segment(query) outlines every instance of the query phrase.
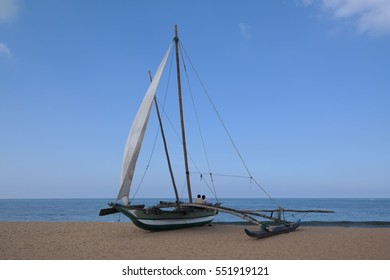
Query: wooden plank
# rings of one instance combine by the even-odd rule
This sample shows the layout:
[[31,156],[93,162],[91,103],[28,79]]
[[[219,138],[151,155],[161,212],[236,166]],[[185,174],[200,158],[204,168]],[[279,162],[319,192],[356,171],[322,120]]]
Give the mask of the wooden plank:
[[109,208],[101,209],[99,213],[99,216],[103,216],[117,213],[119,212],[118,210],[112,207]]

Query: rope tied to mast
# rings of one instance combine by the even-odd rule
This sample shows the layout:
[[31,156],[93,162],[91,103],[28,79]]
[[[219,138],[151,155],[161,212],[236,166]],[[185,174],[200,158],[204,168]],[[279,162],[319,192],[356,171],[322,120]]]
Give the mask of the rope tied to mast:
[[[279,204],[275,201],[261,185],[255,180],[250,171],[239,150],[227,128],[212,99],[198,73],[195,68],[184,47],[182,42],[180,42],[180,50],[183,49],[183,52],[186,56],[190,65],[196,76],[202,88],[214,111],[230,141],[240,160],[249,176],[250,180],[254,182],[266,195],[277,207],[281,208]],[[185,71],[185,72],[187,76],[187,71]]]

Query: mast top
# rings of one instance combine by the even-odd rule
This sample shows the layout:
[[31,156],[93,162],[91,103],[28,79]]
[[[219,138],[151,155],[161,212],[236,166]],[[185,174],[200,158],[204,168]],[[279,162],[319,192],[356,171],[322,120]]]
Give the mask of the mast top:
[[177,43],[178,39],[179,41],[178,36],[178,31],[177,24],[175,24],[174,27],[174,39]]

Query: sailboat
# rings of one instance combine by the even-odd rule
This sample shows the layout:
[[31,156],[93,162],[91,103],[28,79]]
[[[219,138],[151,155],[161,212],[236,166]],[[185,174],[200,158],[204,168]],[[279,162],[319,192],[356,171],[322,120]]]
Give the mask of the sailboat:
[[[220,211],[237,216],[261,227],[259,231],[255,232],[247,230],[245,231],[250,237],[261,238],[295,230],[300,224],[287,222],[282,215],[287,211],[295,211],[293,210],[286,210],[280,207],[272,210],[262,210],[256,211],[242,210],[221,206],[220,202],[213,204],[204,204],[194,203],[192,193],[185,129],[180,74],[179,38],[176,24],[174,28],[174,37],[167,50],[153,78],[140,105],[132,124],[128,137],[125,148],[119,192],[115,202],[109,203],[109,208],[101,209],[99,215],[102,216],[120,212],[129,218],[138,227],[145,230],[154,231],[159,231],[201,226],[211,223],[215,217]],[[161,201],[159,204],[146,208],[144,204],[138,205],[129,204],[129,196],[134,174],[153,104],[155,105],[159,123],[172,184],[176,198],[175,201]],[[177,189],[169,155],[160,114],[158,102],[156,100],[156,92],[169,56],[173,48],[175,47],[177,83],[177,88],[179,104],[181,131],[181,139],[185,172],[186,184],[188,195],[188,202],[182,202]],[[272,228],[257,219],[259,217],[270,220],[280,225]],[[257,183],[247,169],[250,179]],[[318,212],[328,212],[319,210],[307,210]],[[271,214],[263,214],[259,212],[267,212]],[[272,215],[277,212],[276,218]],[[123,203],[119,203],[120,199]]]
[[[165,140],[164,141],[169,168],[176,198],[175,202],[160,202],[160,204],[147,208],[143,205],[131,205],[128,203],[130,190],[135,168],[148,122],[153,102],[155,104],[158,112],[158,106],[155,98],[155,94],[161,77],[169,55],[174,44],[176,49],[176,58],[178,81],[178,89],[181,123],[182,141],[186,175],[187,187],[189,203],[192,204],[192,195],[186,144],[182,98],[180,75],[179,54],[179,40],[177,32],[177,27],[175,24],[175,35],[159,66],[157,71],[153,78],[135,117],[127,140],[122,168],[121,185],[116,201],[123,199],[123,204],[111,203],[109,208],[101,210],[100,215],[105,215],[120,212],[132,220],[135,225],[146,230],[167,230],[199,226],[205,225],[211,222],[218,213],[218,210],[195,207],[189,205],[183,204],[180,200],[174,179]],[[160,120],[161,131],[163,135],[162,125]]]

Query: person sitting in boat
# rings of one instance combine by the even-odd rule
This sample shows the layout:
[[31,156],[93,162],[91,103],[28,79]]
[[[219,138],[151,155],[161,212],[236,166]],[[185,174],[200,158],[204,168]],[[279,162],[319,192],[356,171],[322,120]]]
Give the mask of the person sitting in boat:
[[202,198],[200,194],[198,194],[196,200],[195,199],[194,203],[199,204],[204,204],[204,200]]
[[209,206],[213,204],[211,203],[207,200],[207,199],[205,195],[202,195],[203,204],[205,205],[209,205]]

